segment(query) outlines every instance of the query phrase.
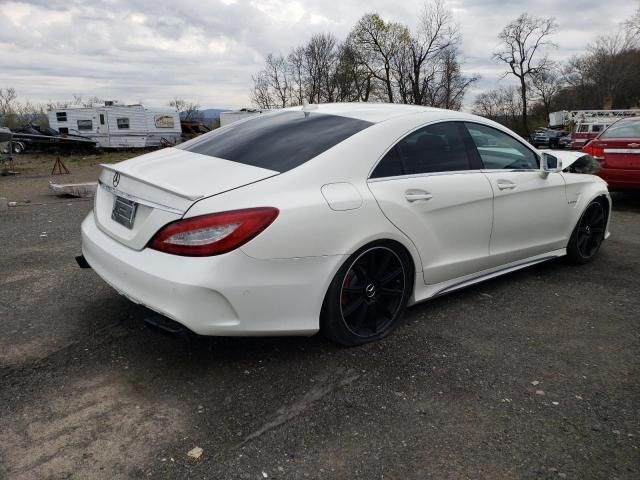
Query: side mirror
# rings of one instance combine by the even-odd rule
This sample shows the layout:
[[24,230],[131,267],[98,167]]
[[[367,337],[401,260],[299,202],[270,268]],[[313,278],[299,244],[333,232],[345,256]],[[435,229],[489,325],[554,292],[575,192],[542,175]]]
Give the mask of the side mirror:
[[557,173],[562,171],[562,164],[561,160],[554,156],[544,152],[541,158],[541,171],[548,173]]

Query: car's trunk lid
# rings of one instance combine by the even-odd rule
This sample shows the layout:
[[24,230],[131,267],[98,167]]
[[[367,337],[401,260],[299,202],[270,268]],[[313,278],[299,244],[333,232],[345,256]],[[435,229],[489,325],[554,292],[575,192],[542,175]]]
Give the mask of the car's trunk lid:
[[95,201],[95,215],[99,228],[118,241],[134,249],[142,249],[159,229],[168,223],[180,219],[193,203],[203,198],[215,195],[277,175],[278,172],[187,151],[169,148],[147,154],[112,165],[103,165]]

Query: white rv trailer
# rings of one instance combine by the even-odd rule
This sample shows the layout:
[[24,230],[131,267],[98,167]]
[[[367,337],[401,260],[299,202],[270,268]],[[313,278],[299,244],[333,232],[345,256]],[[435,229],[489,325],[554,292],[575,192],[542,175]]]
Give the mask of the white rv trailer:
[[82,108],[76,108],[56,109],[48,112],[50,127],[55,129],[62,133],[81,135],[93,139],[101,148],[139,148],[159,146],[163,139],[170,143],[175,144],[180,141],[181,133],[181,127],[179,113],[175,108],[168,107],[158,108],[151,108],[140,105],[120,105],[106,102],[104,106],[98,106]]

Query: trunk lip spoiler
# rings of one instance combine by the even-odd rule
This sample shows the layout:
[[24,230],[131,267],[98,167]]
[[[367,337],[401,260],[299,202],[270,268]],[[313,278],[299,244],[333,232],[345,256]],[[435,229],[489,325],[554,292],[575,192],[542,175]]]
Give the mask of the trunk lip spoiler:
[[115,195],[137,203],[143,205],[156,209],[171,213],[177,214],[182,216],[187,211],[172,207],[138,197],[134,195],[130,194],[109,186],[100,180],[98,180],[99,186],[104,189]]
[[[137,177],[132,176],[120,170],[115,168],[111,165],[105,164],[100,164],[101,167],[107,170],[118,173],[134,180],[145,184],[164,191],[173,195],[192,201],[196,201],[205,197],[205,195],[200,194],[192,195],[186,194],[186,193],[170,189],[153,183]],[[100,182],[106,187],[107,187],[104,183]],[[171,206],[166,208],[172,208]]]

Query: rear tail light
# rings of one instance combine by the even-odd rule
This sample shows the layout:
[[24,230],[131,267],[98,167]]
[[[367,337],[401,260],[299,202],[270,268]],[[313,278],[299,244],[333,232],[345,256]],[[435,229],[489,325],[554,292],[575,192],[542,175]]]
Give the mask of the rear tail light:
[[184,256],[210,256],[222,254],[235,249],[246,243],[266,229],[278,216],[280,210],[270,207],[254,208],[217,213],[180,220],[167,225],[156,234],[149,243],[149,247],[166,253]]
[[601,163],[604,163],[605,159],[604,152],[604,148],[600,147],[593,141],[582,147],[582,151],[593,157]]

